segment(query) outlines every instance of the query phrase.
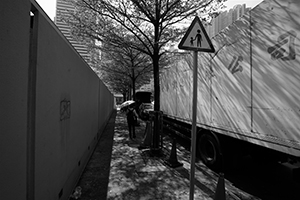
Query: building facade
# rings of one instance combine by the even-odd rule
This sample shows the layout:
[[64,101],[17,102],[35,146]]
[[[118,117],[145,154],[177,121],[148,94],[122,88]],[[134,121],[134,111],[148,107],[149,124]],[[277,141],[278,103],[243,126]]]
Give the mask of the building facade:
[[206,30],[207,32],[210,37],[214,37],[216,35],[225,28],[232,24],[233,22],[237,20],[250,10],[250,8],[246,8],[246,4],[242,4],[244,5],[237,5],[235,6],[231,9],[230,10],[221,12],[218,16],[213,18],[211,22],[211,24],[206,26]]
[[64,0],[57,0],[56,5],[56,16],[54,21],[56,25],[59,29],[81,56],[88,64],[91,64],[91,58],[90,54],[88,50],[88,46],[82,42],[79,41],[74,38],[71,33],[71,27],[65,22],[64,21],[63,16],[65,16],[69,15],[69,13],[74,11],[75,9],[73,5],[68,2]]

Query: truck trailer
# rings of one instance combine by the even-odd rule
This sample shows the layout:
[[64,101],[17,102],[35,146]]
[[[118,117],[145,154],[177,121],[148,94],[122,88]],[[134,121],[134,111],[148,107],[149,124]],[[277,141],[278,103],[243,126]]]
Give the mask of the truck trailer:
[[[231,164],[234,159],[244,152],[265,159],[275,159],[282,162],[287,162],[299,167],[300,153],[300,59],[299,53],[300,49],[300,0],[265,0],[249,11],[243,16],[211,39],[215,49],[214,53],[198,52],[198,64],[197,133],[197,153],[204,163],[210,167],[218,169],[224,164]],[[163,113],[164,123],[164,129],[175,132],[189,138],[191,134],[193,87],[193,61],[192,52],[179,52],[174,58],[174,62],[160,75],[160,109]]]

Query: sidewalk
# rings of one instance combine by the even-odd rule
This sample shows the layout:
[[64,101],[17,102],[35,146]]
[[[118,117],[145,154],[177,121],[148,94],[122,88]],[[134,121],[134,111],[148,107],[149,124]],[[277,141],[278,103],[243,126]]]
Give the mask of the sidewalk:
[[[163,163],[169,158],[172,146],[170,138],[164,137],[164,147],[162,151],[164,156],[160,157],[153,157],[149,154],[149,150],[139,150],[138,148],[142,141],[145,129],[145,123],[142,121],[140,126],[136,127],[136,132],[137,138],[132,141],[128,139],[128,134],[126,118],[124,114],[120,113],[115,113],[111,118],[104,132],[101,137],[97,146],[78,183],[81,188],[81,196],[77,199],[84,200],[110,200],[114,199],[127,200],[148,200],[189,199],[189,180],[190,158],[189,151],[180,145],[177,145],[177,157],[179,162],[183,163],[183,167],[171,168]],[[218,180],[218,176],[200,162],[197,162],[195,166],[195,199],[211,200],[214,196]],[[256,199],[239,190],[225,181],[226,183],[226,192],[227,200],[232,199]]]

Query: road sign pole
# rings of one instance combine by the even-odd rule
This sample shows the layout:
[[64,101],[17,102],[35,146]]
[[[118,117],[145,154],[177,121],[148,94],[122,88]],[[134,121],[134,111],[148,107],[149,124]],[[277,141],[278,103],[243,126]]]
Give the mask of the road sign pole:
[[198,76],[197,78],[198,68],[198,53],[197,51],[193,51],[193,96],[192,115],[192,131],[191,136],[192,134],[191,143],[191,156],[190,179],[190,198],[188,199],[193,200],[194,198],[194,188],[195,170],[195,166],[196,146],[196,132],[197,126],[196,128],[197,110],[197,84]]
[[197,78],[198,66],[198,51],[204,52],[208,52],[213,53],[215,51],[214,47],[209,38],[204,27],[201,22],[197,15],[192,22],[184,36],[180,42],[178,46],[179,49],[190,50],[194,52],[193,55],[193,98],[192,115],[191,148],[191,153],[190,184],[190,200],[194,200],[194,190],[195,168],[196,144],[196,133],[197,129],[196,125],[197,109],[197,84],[198,76]]

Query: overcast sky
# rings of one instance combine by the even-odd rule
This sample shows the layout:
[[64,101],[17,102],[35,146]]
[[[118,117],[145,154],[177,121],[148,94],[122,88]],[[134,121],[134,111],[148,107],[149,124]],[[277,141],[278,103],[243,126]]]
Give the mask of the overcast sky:
[[[55,16],[56,4],[56,0],[36,0],[38,3],[48,15],[52,20],[53,20]],[[255,6],[263,0],[226,0],[228,1],[224,4],[226,5],[228,9],[233,7],[234,5],[241,4],[246,4],[247,7],[253,7]]]

